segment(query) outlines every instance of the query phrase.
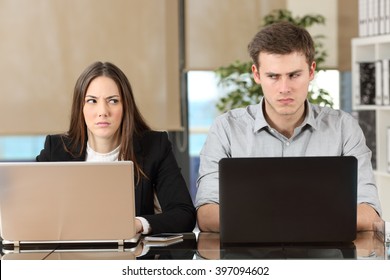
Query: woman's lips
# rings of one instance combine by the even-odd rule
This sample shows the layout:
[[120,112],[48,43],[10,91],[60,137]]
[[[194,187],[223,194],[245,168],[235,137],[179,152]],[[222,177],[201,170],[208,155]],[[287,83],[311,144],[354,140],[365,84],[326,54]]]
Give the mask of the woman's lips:
[[110,125],[110,123],[108,122],[100,122],[96,123],[97,126],[102,127],[106,127]]

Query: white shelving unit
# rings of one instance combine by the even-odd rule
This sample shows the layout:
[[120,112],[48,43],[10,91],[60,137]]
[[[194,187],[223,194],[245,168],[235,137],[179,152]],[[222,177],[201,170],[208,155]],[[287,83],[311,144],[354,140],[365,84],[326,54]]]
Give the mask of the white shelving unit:
[[352,102],[354,111],[370,110],[374,110],[376,117],[376,167],[375,174],[383,212],[383,218],[388,221],[390,221],[390,173],[388,170],[388,157],[387,130],[390,125],[390,105],[360,105],[359,78],[359,62],[373,62],[384,59],[390,59],[390,35],[383,35],[379,36],[356,38],[352,39]]

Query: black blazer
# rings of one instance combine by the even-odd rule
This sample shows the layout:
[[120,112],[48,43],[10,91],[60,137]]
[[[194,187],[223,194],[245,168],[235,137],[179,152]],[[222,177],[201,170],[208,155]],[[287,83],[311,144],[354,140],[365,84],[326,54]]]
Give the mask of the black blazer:
[[[136,215],[147,219],[151,227],[151,233],[170,232],[190,232],[194,229],[196,221],[196,215],[194,206],[185,182],[172,151],[172,145],[168,138],[167,133],[163,132],[150,131],[145,133],[145,135],[139,139],[134,139],[134,148],[137,160],[142,170],[147,175],[147,179],[143,177],[137,184],[137,179],[135,179],[136,186],[135,193]],[[86,149],[83,149],[81,157],[74,157],[64,149],[64,145],[69,146],[69,140],[63,135],[48,135],[45,141],[44,148],[36,158],[36,161],[85,161],[86,155]],[[162,213],[158,214],[154,214],[154,191],[155,191],[162,209]]]

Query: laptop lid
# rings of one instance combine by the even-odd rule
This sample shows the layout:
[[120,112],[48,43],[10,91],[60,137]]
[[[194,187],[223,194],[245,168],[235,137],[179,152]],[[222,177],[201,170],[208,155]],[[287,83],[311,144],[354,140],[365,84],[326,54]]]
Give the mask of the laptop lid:
[[43,244],[58,243],[70,243],[117,242],[121,243],[132,238],[136,235],[135,224],[133,162],[120,161],[104,163],[74,162],[24,162],[0,163],[0,217],[1,235],[4,244],[19,244],[39,243]]
[[220,237],[222,245],[250,243],[315,243],[330,242],[337,243],[352,242],[356,236],[357,182],[357,158],[350,157],[320,157],[224,158],[219,163],[220,201]]

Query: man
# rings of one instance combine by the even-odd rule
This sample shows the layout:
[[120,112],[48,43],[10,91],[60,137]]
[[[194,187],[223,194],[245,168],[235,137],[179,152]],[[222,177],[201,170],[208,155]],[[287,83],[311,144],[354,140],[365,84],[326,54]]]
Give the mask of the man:
[[367,146],[363,133],[356,120],[350,115],[344,112],[311,104],[307,100],[309,83],[313,80],[316,66],[314,44],[310,34],[304,29],[287,22],[279,22],[266,27],[256,34],[248,46],[248,50],[253,61],[252,70],[254,81],[262,86],[264,97],[259,104],[232,110],[218,117],[210,129],[208,136],[200,155],[200,166],[196,201],[198,225],[201,231],[219,231],[219,214],[218,163],[221,158],[228,157],[334,156],[355,156],[358,160],[358,187],[357,230],[368,230],[372,228],[372,223],[380,219],[381,209],[371,165],[371,152]]

